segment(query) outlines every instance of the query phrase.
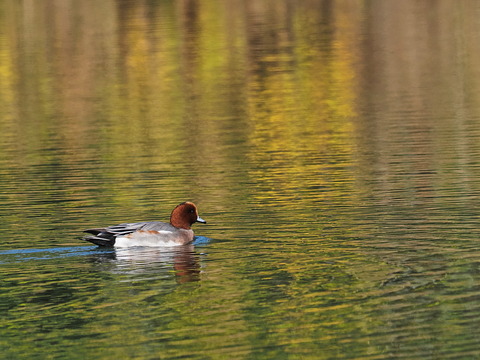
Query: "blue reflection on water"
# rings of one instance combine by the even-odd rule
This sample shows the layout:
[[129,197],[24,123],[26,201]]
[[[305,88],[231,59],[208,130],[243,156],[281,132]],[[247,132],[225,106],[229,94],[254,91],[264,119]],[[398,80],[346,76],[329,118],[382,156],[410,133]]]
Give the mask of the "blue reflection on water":
[[197,236],[194,238],[193,245],[196,246],[205,246],[209,244],[209,243],[213,240],[209,238],[204,236]]
[[[105,247],[100,247],[93,245],[91,246],[61,247],[42,249],[16,249],[0,251],[0,264],[36,260],[56,259],[60,258],[84,256],[99,253],[97,254],[102,254],[115,252],[115,248]],[[208,245],[213,240],[203,236],[196,236],[192,245],[200,247]]]
[[[77,246],[75,247],[63,247],[44,249],[19,249],[0,251],[0,264],[4,263],[25,261],[50,259],[55,258],[62,258],[76,256],[92,255],[92,251],[99,251],[99,248],[95,246]],[[113,251],[112,249],[108,249],[109,251]]]

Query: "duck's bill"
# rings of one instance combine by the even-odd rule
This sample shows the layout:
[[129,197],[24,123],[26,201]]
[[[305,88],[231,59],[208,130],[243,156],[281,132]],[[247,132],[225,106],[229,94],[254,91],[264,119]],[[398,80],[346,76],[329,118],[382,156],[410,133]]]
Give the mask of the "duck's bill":
[[207,222],[201,218],[199,217],[198,216],[196,221],[202,223],[206,224]]

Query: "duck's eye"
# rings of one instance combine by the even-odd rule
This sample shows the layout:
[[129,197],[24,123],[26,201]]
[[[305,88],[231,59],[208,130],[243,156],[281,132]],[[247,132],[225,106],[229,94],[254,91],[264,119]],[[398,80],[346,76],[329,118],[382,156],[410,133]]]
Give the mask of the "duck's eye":
[[194,213],[194,209],[190,209],[189,212],[190,213]]

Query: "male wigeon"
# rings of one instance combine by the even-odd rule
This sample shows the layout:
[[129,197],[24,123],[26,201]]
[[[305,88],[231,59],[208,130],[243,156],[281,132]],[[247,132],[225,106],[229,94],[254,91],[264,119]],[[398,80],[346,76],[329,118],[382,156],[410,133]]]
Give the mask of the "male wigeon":
[[84,240],[89,241],[97,245],[102,246],[128,247],[133,246],[167,246],[184,245],[193,241],[194,237],[194,233],[190,226],[195,222],[206,223],[206,221],[199,217],[196,206],[191,202],[183,202],[174,208],[171,214],[170,223],[158,222],[150,222],[124,223],[104,228],[90,229],[83,231],[94,236],[86,236]]

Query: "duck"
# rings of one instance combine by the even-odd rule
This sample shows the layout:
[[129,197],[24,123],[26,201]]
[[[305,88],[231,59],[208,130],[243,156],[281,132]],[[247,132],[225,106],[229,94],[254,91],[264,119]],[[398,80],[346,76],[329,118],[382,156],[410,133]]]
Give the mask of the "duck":
[[207,224],[199,215],[196,205],[191,202],[187,201],[181,203],[174,208],[171,214],[169,223],[155,221],[128,223],[124,223],[103,228],[95,228],[82,231],[91,235],[84,237],[83,240],[88,241],[99,246],[116,247],[151,246],[172,246],[185,245],[191,243],[194,238],[194,233],[190,226],[197,222]]

